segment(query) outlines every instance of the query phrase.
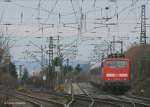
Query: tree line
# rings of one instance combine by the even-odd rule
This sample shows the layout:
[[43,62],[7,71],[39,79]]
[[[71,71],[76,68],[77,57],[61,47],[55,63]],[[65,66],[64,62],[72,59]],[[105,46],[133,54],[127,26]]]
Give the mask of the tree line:
[[[64,83],[65,79],[74,78],[72,77],[78,74],[82,71],[82,69],[80,65],[81,64],[77,64],[74,68],[72,65],[62,64],[61,58],[57,57],[56,56],[52,62],[52,64],[45,67],[41,69],[42,70],[38,73],[36,73],[31,76],[30,77],[27,70],[24,70],[24,72],[22,78],[22,84],[25,86],[34,87],[38,88],[43,87],[48,88],[54,88],[54,86],[52,87],[51,84],[55,85],[62,84]],[[59,67],[60,71],[56,71],[56,67]],[[44,79],[43,77],[45,76],[45,80],[42,79]]]

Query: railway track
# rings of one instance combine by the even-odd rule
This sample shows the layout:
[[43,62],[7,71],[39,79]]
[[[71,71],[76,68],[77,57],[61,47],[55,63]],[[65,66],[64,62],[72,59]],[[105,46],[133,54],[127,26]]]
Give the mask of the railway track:
[[125,95],[125,97],[126,97],[137,100],[144,102],[148,104],[150,104],[150,98],[137,96],[131,94],[129,95]]
[[[38,107],[50,107],[48,106],[57,107],[150,107],[150,103],[149,105],[150,99],[148,98],[144,98],[133,96],[125,96],[124,94],[124,97],[120,96],[112,95],[103,95],[107,97],[94,97],[96,96],[92,93],[88,93],[83,87],[78,84],[76,85],[78,85],[80,89],[83,93],[82,95],[75,95],[73,91],[74,91],[72,85],[71,88],[72,94],[61,93],[53,92],[48,92],[46,93],[50,96],[48,97],[42,98],[44,97],[39,98],[39,96],[34,96],[30,94],[20,92],[16,92],[15,95],[16,96],[19,98],[26,99],[28,99],[33,102],[39,105]],[[62,102],[57,99],[56,97],[67,98],[67,100],[66,102]],[[52,98],[49,98],[50,97]]]
[[[76,100],[75,96],[77,95],[74,94],[74,90],[72,84],[70,84],[71,90],[71,94],[55,93],[57,92],[46,93],[49,94],[49,97],[53,96],[54,97],[59,97],[57,96],[61,97],[60,96],[63,98],[67,98],[68,100],[64,103],[61,104],[65,107],[93,107],[94,101],[92,98],[93,97],[91,97],[85,92],[83,90],[81,91],[85,93],[84,94],[88,96],[87,100],[83,100],[78,98]],[[40,93],[40,91],[39,90],[35,90],[37,92],[35,93]],[[33,91],[30,93],[28,94],[34,93],[34,90],[31,89]],[[48,95],[46,99],[48,100]],[[24,94],[27,95],[27,94],[28,93]],[[21,94],[23,94],[22,92]]]
[[15,96],[16,96],[20,98],[21,97],[23,97],[24,100],[24,98],[27,99],[31,100],[30,99],[35,101],[43,105],[41,106],[43,107],[66,107],[66,104],[59,102],[61,101],[56,101],[51,99],[45,98],[38,96],[34,96],[29,94],[29,95],[25,93],[17,92],[16,91]]
[[[115,103],[121,104],[122,106],[123,107],[150,107],[150,105],[146,103],[140,102],[132,101],[125,99],[117,99],[115,98],[117,97],[113,97],[116,99],[103,99],[105,101],[109,101]],[[97,99],[96,97],[95,99],[99,100],[99,98]]]
[[[112,99],[98,98],[93,97],[95,103],[94,103],[93,107],[100,107],[100,105],[104,104],[106,104],[102,106],[106,107],[105,106],[107,107],[108,105],[112,107],[150,107],[150,105],[149,104],[137,101],[138,102],[134,101],[129,101],[129,100],[116,97],[113,96],[113,98],[111,95]],[[88,97],[84,95],[80,96],[82,95],[76,95],[75,98],[78,99],[83,100],[87,100],[87,98],[85,97]]]
[[[81,105],[82,103],[82,106],[79,107],[84,107],[84,106],[87,107],[121,107],[123,106],[117,103],[115,103],[108,101],[106,101],[99,99],[98,100],[96,99],[82,88],[78,83],[76,83],[77,85],[83,93],[85,95],[74,95],[74,100],[79,102],[78,105],[80,104]],[[77,104],[73,105],[69,107],[77,107]],[[84,103],[86,105],[83,106],[83,105]]]
[[[148,98],[143,98],[135,96],[132,96],[132,100],[131,97],[128,97],[124,98],[114,95],[105,95],[111,97],[109,98],[98,98],[93,95],[91,95],[92,99],[93,97],[94,103],[93,107],[98,107],[100,106],[96,106],[94,105],[102,104],[102,102],[106,104],[112,104],[113,107],[117,106],[124,107],[150,107],[150,103],[149,105],[150,99]],[[85,89],[83,89],[80,87],[83,91]],[[81,97],[82,96],[78,97],[81,98]],[[86,97],[85,95],[84,97]]]
[[126,104],[128,103],[129,105],[129,103],[134,107],[150,107],[150,98],[138,97],[139,96],[127,95],[118,95],[120,96],[116,95],[108,95],[110,96],[115,99],[112,99],[118,102],[123,103],[127,106]]
[[91,95],[87,92],[81,87],[79,86],[82,91],[85,94],[81,95],[75,95],[73,92],[73,88],[70,90],[72,90],[72,94],[57,93],[55,92],[49,92],[50,95],[60,96],[64,98],[68,97],[69,98],[71,99],[69,101],[60,106],[63,107],[150,107],[148,104],[144,104],[140,102],[134,102],[134,103],[130,101],[126,100],[128,99],[118,98],[117,96],[105,95],[107,96],[111,96],[111,98],[97,98]]
[[37,107],[45,107],[45,104],[40,101],[30,98],[23,96],[17,95],[13,96],[24,101],[29,102],[33,104]]
[[[85,100],[77,99],[75,97],[73,85],[71,82],[71,87],[72,97],[73,95],[71,103],[70,102],[68,107],[80,107],[78,106],[85,107],[93,107],[94,101],[92,97],[85,92],[83,91],[85,90],[81,90],[88,98],[87,99],[89,100]],[[77,85],[78,85],[78,84],[77,83]]]
[[[26,98],[22,96],[14,95],[11,94],[13,93],[2,91],[0,91],[0,94],[14,98],[16,98],[22,101],[24,101],[30,103],[36,107],[44,107],[42,103],[39,102],[32,99]],[[6,102],[7,102],[7,101],[6,100]]]

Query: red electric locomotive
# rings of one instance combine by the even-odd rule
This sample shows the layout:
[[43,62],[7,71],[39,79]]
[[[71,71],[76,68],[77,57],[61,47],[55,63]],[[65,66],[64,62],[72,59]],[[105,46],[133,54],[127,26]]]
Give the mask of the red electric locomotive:
[[115,90],[113,89],[117,90],[120,89],[124,91],[128,89],[129,89],[130,85],[131,75],[131,67],[129,59],[125,58],[124,55],[122,55],[112,54],[107,57],[109,58],[106,58],[102,61],[100,66],[98,66],[93,69],[91,69],[92,76],[91,77],[92,83],[101,85],[104,89],[110,89]]

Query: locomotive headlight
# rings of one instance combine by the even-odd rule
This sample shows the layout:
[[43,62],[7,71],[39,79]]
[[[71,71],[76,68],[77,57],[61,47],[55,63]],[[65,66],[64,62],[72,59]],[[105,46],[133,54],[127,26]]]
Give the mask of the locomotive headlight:
[[120,77],[128,77],[128,74],[120,74]]
[[106,74],[107,77],[115,77],[115,74]]
[[128,77],[128,74],[114,74],[108,73],[110,74],[106,74],[106,77]]

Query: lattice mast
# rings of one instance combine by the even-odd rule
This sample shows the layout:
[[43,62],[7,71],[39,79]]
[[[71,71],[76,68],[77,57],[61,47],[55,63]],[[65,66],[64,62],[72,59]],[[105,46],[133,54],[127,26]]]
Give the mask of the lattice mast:
[[141,27],[140,40],[140,44],[145,45],[146,45],[146,16],[145,5],[142,5],[141,8]]

